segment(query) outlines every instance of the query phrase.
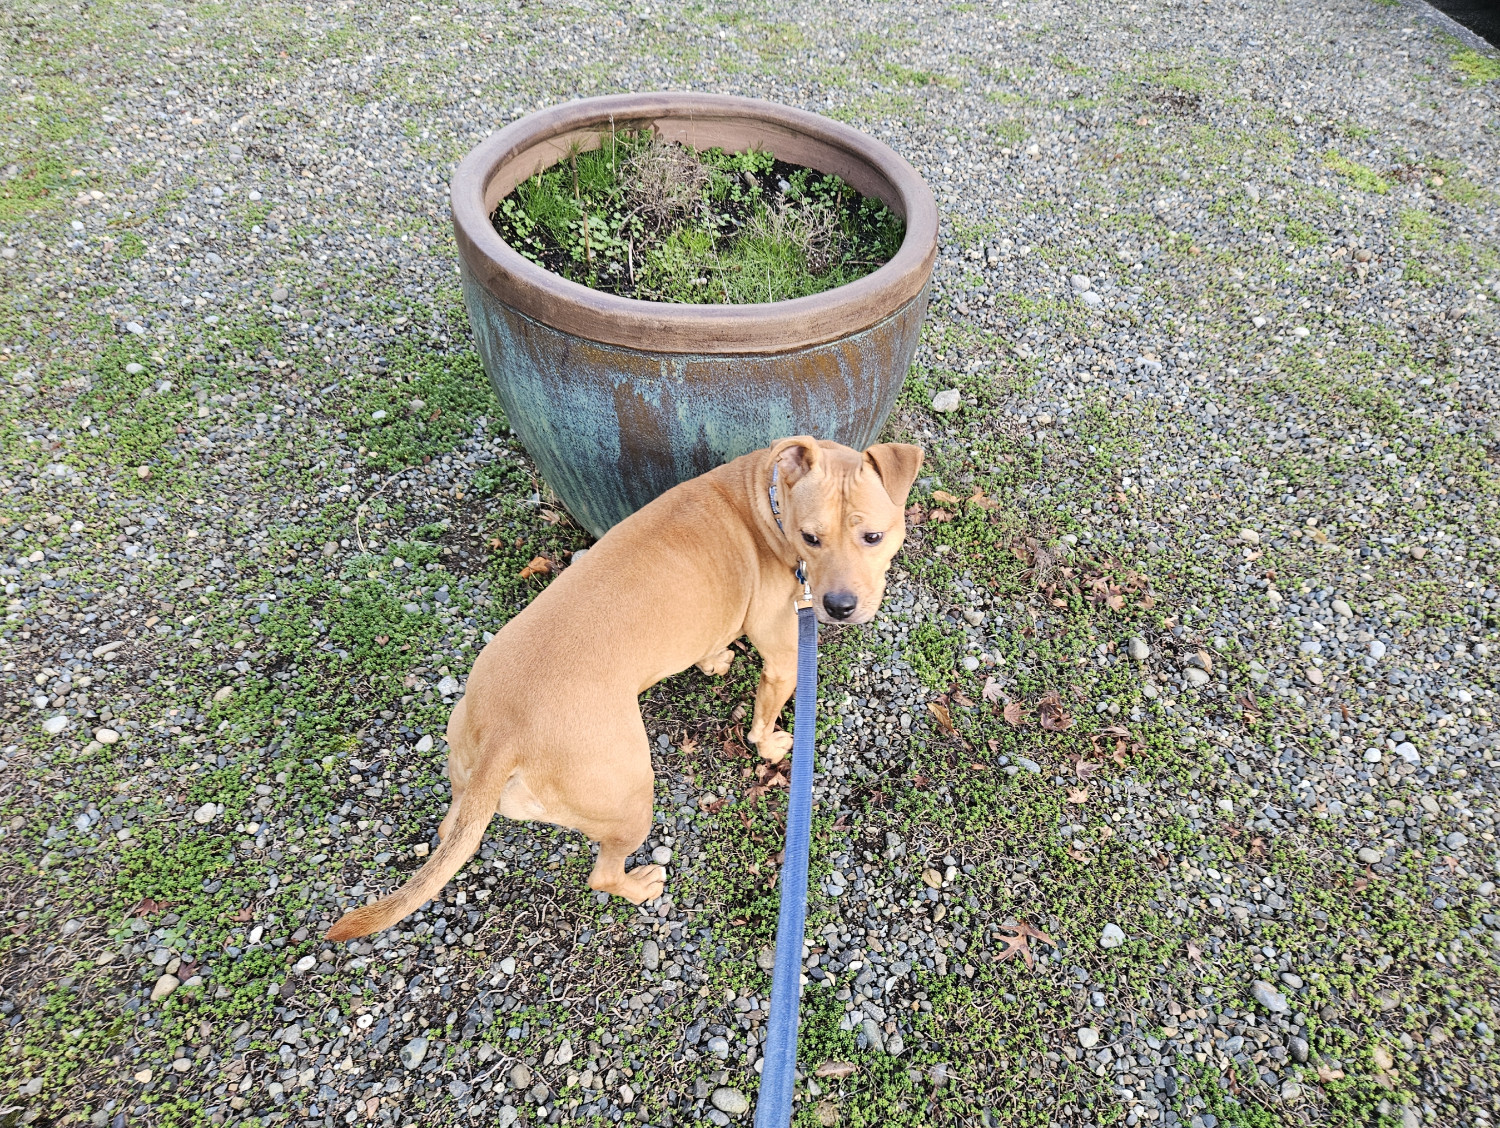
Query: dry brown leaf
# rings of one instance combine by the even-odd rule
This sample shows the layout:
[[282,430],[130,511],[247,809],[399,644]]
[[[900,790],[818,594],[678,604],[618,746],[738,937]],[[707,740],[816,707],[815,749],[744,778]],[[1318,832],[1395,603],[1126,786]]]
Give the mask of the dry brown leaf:
[[536,556],[519,571],[519,578],[526,579],[534,575],[542,575],[549,574],[552,570],[552,564],[546,557]]
[[1115,832],[1109,826],[1100,824],[1096,829],[1100,839],[1107,840],[1115,836]]
[[1000,700],[1003,695],[1000,685],[993,676],[988,676],[981,691],[981,696],[984,701],[993,703]]
[[976,487],[975,493],[971,497],[967,499],[969,504],[987,510],[996,508],[1000,503],[997,499],[993,499],[986,496],[981,489]]
[[947,523],[953,520],[953,513],[940,508],[933,508],[927,515],[927,521],[934,523]]
[[952,702],[963,707],[972,707],[974,702],[960,691],[954,690],[950,698]]
[[1082,804],[1087,802],[1089,795],[1088,788],[1068,788],[1067,802],[1074,804]]
[[934,491],[931,498],[940,505],[955,506],[960,505],[960,499],[954,495],[946,491],[940,489]]
[[1068,846],[1065,851],[1069,857],[1078,862],[1083,863],[1087,863],[1092,859],[1084,852],[1074,847]]
[[1024,723],[1025,705],[1020,702],[1013,702],[1006,705],[1002,714],[1006,722],[1014,727],[1019,727]]
[[935,701],[928,704],[929,711],[933,714],[941,728],[949,734],[956,734],[947,705],[940,701]]
[[1123,595],[1117,594],[1111,594],[1106,597],[1105,602],[1109,609],[1118,612],[1123,611],[1125,604]]
[[838,1079],[848,1077],[857,1071],[857,1065],[844,1061],[829,1061],[823,1063],[816,1068],[815,1075],[820,1078],[833,1078]]
[[681,752],[685,755],[691,755],[697,751],[699,746],[697,740],[690,736],[683,739],[680,745]]
[[1199,966],[1203,966],[1202,953],[1201,949],[1192,941],[1186,942],[1186,953],[1191,962]]
[[1074,770],[1077,777],[1082,781],[1086,782],[1100,770],[1100,764],[1084,759],[1081,755],[1074,758]]
[[1038,703],[1037,709],[1041,726],[1045,731],[1060,732],[1065,731],[1073,725],[1073,719],[1064,709],[1057,693],[1053,692],[1043,697]]
[[1345,1075],[1341,1069],[1332,1068],[1326,1065],[1319,1065],[1317,1071],[1317,1077],[1320,1084],[1326,1084],[1333,1081],[1343,1079]]
[[922,525],[924,518],[924,510],[920,504],[914,504],[906,509],[905,516],[909,524],[914,527]]
[[1023,921],[1008,920],[998,927],[996,938],[1000,946],[996,960],[1002,962],[1018,958],[1023,959],[1029,969],[1033,969],[1035,960],[1029,941],[1034,938],[1055,946],[1051,936]]

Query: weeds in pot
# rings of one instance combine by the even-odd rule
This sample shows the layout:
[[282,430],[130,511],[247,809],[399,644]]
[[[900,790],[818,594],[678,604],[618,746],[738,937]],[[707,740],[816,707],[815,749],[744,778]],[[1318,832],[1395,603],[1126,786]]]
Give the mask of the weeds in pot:
[[521,183],[492,216],[495,229],[518,252],[547,269],[592,288],[638,299],[691,304],[771,302],[805,296],[850,283],[889,261],[901,244],[905,224],[880,201],[862,196],[838,177],[781,162],[767,152],[727,153],[719,149],[696,151],[646,132],[605,134],[598,149],[572,152],[556,166]]

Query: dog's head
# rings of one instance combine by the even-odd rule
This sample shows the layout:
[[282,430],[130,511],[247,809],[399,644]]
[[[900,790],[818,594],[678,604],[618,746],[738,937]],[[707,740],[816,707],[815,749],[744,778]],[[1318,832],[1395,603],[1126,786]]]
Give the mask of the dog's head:
[[805,562],[818,620],[828,623],[865,623],[872,618],[882,598],[889,564],[905,538],[905,502],[924,456],[920,447],[904,444],[879,444],[862,452],[837,444],[801,436],[783,440],[771,447],[769,468],[776,468],[781,522],[790,551]]

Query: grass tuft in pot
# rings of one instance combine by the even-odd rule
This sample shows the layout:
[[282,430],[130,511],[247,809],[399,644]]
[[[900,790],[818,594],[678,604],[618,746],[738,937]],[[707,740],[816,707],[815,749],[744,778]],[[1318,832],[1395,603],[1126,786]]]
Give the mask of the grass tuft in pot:
[[515,250],[544,268],[591,288],[641,300],[690,304],[775,302],[806,296],[847,284],[877,269],[895,255],[904,237],[904,223],[879,200],[862,196],[838,177],[782,162],[767,152],[727,153],[720,149],[695,150],[643,132],[611,134],[597,150],[573,153],[557,165],[522,182],[491,216],[495,229]]

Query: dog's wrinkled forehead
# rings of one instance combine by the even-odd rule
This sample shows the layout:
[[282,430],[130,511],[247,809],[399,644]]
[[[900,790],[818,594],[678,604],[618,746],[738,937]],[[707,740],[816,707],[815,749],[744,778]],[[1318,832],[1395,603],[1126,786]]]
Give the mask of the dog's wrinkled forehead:
[[803,518],[817,518],[834,525],[856,522],[860,519],[876,523],[886,521],[894,507],[878,475],[859,452],[843,447],[824,449],[818,467],[799,484],[795,496]]

